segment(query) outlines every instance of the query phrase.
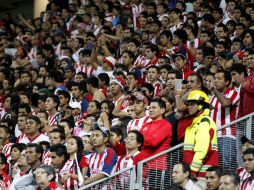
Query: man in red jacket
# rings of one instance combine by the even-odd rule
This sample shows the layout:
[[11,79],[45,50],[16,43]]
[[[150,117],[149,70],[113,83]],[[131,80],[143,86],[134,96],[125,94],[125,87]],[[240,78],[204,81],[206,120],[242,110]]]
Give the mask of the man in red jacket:
[[[170,145],[172,134],[172,128],[171,124],[164,119],[163,118],[166,109],[166,105],[163,101],[159,99],[160,100],[152,100],[150,104],[149,115],[152,121],[147,123],[142,127],[140,132],[144,135],[144,143],[142,153],[148,157],[154,155],[167,149],[171,146]],[[162,156],[158,157],[149,161],[148,165],[149,173],[149,179],[148,181],[149,189],[159,188],[160,189],[167,189],[164,182],[165,178],[165,172],[167,169],[167,159],[166,154]]]
[[242,117],[253,112],[254,112],[254,105],[253,107],[254,101],[254,50],[250,50],[249,52],[248,59],[248,72],[249,76],[245,79],[241,86],[240,97],[240,105],[239,116]]

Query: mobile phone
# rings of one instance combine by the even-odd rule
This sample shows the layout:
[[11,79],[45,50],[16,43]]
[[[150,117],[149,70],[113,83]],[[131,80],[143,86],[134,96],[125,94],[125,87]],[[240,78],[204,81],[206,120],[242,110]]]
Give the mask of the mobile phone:
[[182,90],[182,83],[183,79],[176,79],[175,82],[175,89],[178,90]]

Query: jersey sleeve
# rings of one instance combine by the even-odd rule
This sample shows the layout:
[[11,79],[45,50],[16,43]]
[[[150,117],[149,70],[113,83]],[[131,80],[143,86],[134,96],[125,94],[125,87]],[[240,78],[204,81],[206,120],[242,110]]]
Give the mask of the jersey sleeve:
[[115,152],[112,148],[111,148],[107,150],[107,155],[104,161],[101,173],[106,174],[104,175],[109,176],[111,172],[117,161],[117,156]]
[[84,155],[79,163],[79,165],[82,169],[86,167],[89,167],[89,162],[88,157],[87,159]]
[[226,95],[226,99],[227,97],[230,101],[232,106],[233,105],[237,105],[235,104],[239,103],[240,99],[240,97],[237,91],[233,90],[232,91],[227,94],[229,95]]

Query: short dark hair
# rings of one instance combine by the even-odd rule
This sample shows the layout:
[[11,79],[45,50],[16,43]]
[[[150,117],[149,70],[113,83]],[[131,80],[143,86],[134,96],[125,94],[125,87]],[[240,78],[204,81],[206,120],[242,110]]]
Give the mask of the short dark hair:
[[57,145],[52,145],[50,148],[50,152],[55,152],[57,156],[64,156],[65,161],[67,161],[69,158],[69,154],[67,153],[67,149],[65,145],[59,144],[55,144]]
[[91,84],[93,86],[91,87],[98,88],[99,86],[99,81],[97,77],[93,76],[89,77],[87,80],[87,84]]
[[58,95],[50,95],[46,98],[50,98],[54,101],[53,102],[57,104],[56,106],[56,110],[57,109],[60,103],[60,101]]
[[209,14],[204,14],[203,16],[203,20],[206,21],[207,21],[212,24],[215,24],[215,17],[214,19],[213,15]]
[[221,23],[219,24],[218,24],[217,28],[220,27],[222,27],[224,32],[228,32],[228,28],[225,24]]
[[246,67],[242,64],[236,63],[237,64],[233,64],[230,71],[231,72],[235,71],[236,72],[239,74],[240,74],[244,73],[244,77],[247,77],[248,75]]
[[227,86],[227,87],[231,84],[232,78],[232,77],[229,71],[227,71],[223,69],[219,69],[216,73],[223,73],[224,75],[225,81],[229,82]]
[[11,132],[10,128],[4,125],[0,125],[0,128],[3,128],[5,132],[6,133],[7,133],[11,136],[12,133]]
[[131,38],[129,41],[129,43],[134,43],[136,47],[139,47],[140,46],[140,42],[136,39],[135,38]]
[[[82,49],[79,53],[79,55],[83,55],[81,56],[87,55],[91,56],[91,50],[89,49]],[[79,39],[79,38],[78,37],[78,39]]]
[[135,80],[138,80],[137,75],[133,72],[129,72],[128,71],[127,76],[130,75],[128,76],[133,76]]
[[98,76],[98,77],[100,80],[105,82],[105,86],[106,84],[108,87],[110,80],[110,79],[107,73],[100,73]]
[[13,144],[11,148],[11,152],[13,149],[14,148],[18,149],[20,153],[24,150],[26,150],[26,146],[27,148],[26,144],[22,143],[16,143],[18,144]]
[[62,122],[66,122],[67,124],[70,128],[74,128],[75,126],[75,124],[73,120],[69,119],[63,119],[59,122],[61,123]]
[[77,86],[79,90],[85,92],[85,90],[81,84],[76,82],[73,82],[71,86],[72,89],[73,86]]
[[136,130],[132,130],[128,133],[132,133],[136,134],[137,138],[136,139],[137,143],[141,144],[140,145],[138,149],[141,150],[143,146],[144,142],[144,137],[140,131]]
[[243,156],[247,154],[252,154],[254,158],[254,148],[248,148],[248,149],[244,151]]
[[203,86],[203,80],[202,76],[198,73],[191,73],[188,77],[192,76],[196,76],[198,82],[202,84],[200,85]]
[[184,162],[180,162],[174,165],[181,165],[182,166],[182,170],[184,174],[185,173],[189,172],[188,178],[190,179],[191,170],[189,164],[188,164]]
[[145,48],[152,50],[150,51],[155,52],[156,57],[158,57],[160,52],[160,51],[157,45],[151,43]]
[[57,93],[58,97],[59,95],[63,95],[64,97],[68,99],[68,103],[69,103],[71,98],[70,93],[65,90],[61,90],[57,91]]
[[60,138],[61,140],[65,140],[65,136],[64,129],[62,128],[55,128],[49,132],[52,133],[59,133]]
[[158,66],[152,65],[150,66],[149,66],[147,70],[151,69],[153,69],[151,68],[156,69],[156,70],[159,75],[160,71],[160,68]]
[[29,104],[24,103],[20,103],[19,105],[19,109],[22,108],[22,109],[26,109],[26,112],[29,114],[31,111],[31,106],[30,108]]
[[169,72],[172,68],[172,66],[170,65],[165,64],[167,65],[163,65],[160,67],[160,71],[163,69],[167,70]]
[[160,99],[155,99],[151,100],[150,104],[154,102],[154,103],[158,103],[159,107],[162,108],[166,109],[166,105],[165,102]]
[[0,153],[0,162],[3,164],[7,164],[7,160],[6,156],[2,153]]
[[40,144],[34,143],[28,143],[27,146],[27,148],[35,148],[36,153],[37,153],[41,154],[40,159],[41,162],[42,160],[43,155],[43,151],[44,151],[42,146]]
[[37,125],[41,125],[41,121],[40,121],[39,117],[31,115],[32,116],[28,116],[27,120],[30,119],[35,121]]
[[142,83],[141,89],[143,87],[147,88],[150,93],[153,93],[154,92],[154,88],[152,84],[148,83],[144,83],[143,85]]
[[51,78],[56,82],[59,83],[63,83],[65,78],[64,77],[63,73],[61,71],[57,70],[55,71],[54,71],[51,73],[50,74]]
[[180,39],[181,39],[183,44],[187,42],[188,36],[185,30],[181,29],[178,29],[174,31],[173,35],[175,35]]
[[175,74],[176,75],[176,79],[182,79],[182,75],[181,74],[178,70],[174,69],[170,69],[172,70],[169,70],[168,74]]
[[240,177],[235,173],[228,171],[224,171],[222,175],[221,174],[221,178],[223,176],[229,176],[230,177],[230,181],[235,185],[239,185],[240,183]]
[[207,172],[215,172],[218,177],[221,177],[223,173],[223,169],[217,166],[213,166],[209,167],[206,171]]

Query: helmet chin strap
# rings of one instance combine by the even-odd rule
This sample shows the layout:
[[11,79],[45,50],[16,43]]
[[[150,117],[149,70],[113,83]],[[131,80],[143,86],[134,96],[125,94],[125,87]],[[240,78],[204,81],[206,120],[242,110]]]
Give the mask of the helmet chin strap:
[[201,110],[203,109],[203,105],[199,104],[201,105],[198,105],[197,109],[198,107],[198,109],[195,114],[193,114],[194,117],[198,116],[198,115],[203,112]]

